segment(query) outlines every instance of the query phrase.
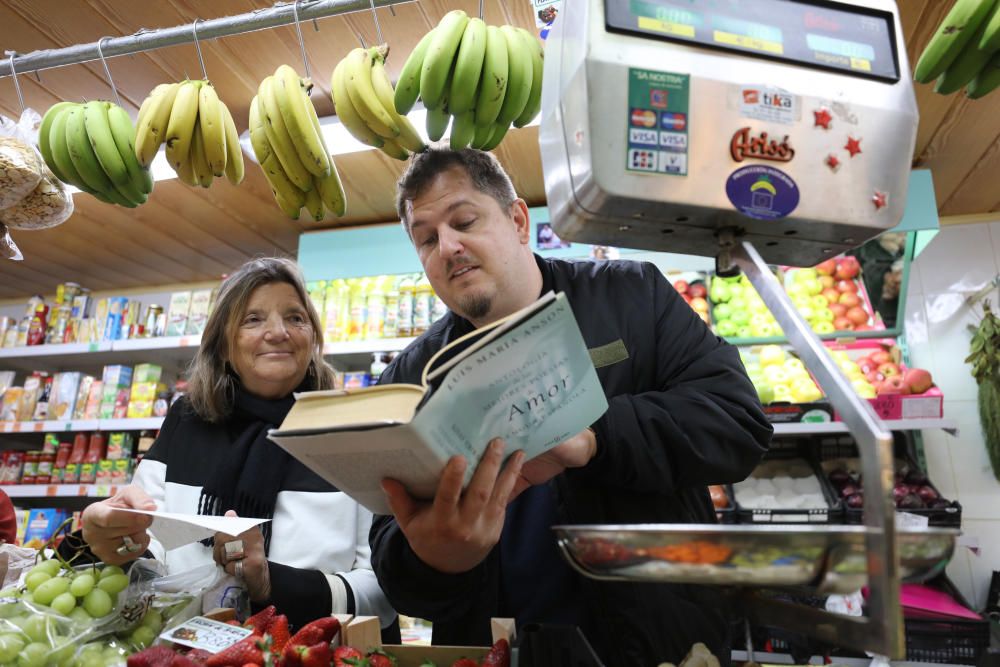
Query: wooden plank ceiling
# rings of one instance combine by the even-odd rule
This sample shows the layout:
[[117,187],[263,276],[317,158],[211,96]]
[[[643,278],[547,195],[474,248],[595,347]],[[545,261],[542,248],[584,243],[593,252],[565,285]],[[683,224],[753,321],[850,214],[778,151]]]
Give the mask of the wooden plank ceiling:
[[[237,188],[218,178],[209,189],[191,188],[177,180],[159,181],[147,204],[132,210],[103,204],[86,195],[77,195],[74,217],[54,230],[15,233],[15,239],[27,259],[23,262],[0,261],[0,299],[19,299],[37,292],[52,293],[57,282],[74,281],[98,291],[215,279],[254,255],[280,253],[295,256],[300,232],[313,229],[377,223],[394,220],[393,187],[403,165],[375,150],[336,157],[348,193],[349,211],[345,218],[318,223],[287,220],[276,207],[260,170],[248,160],[247,179]],[[1000,211],[1000,100],[995,96],[972,103],[960,95],[934,96],[929,85],[916,87],[921,116],[913,166],[932,169],[941,216],[969,215]],[[159,0],[150,3],[125,0],[9,0],[0,5],[0,43],[20,53],[97,41],[100,37],[130,34],[142,28],[168,27],[202,19],[239,14],[272,5],[265,0]],[[284,62],[303,71],[295,30],[291,26],[201,42],[207,72],[241,129],[246,128],[249,104],[260,80]],[[371,12],[360,12],[303,25],[303,33],[314,77],[313,101],[320,116],[333,114],[329,77],[335,64],[363,37],[368,45],[377,41]],[[202,75],[192,44],[108,60],[123,105],[134,116],[148,91],[158,83]],[[382,33],[392,50],[387,68],[394,79],[416,41],[450,9],[460,7],[471,14],[479,12],[477,0],[420,0],[378,11]],[[19,76],[27,105],[42,111],[59,100],[110,99],[111,93],[99,61]],[[516,189],[532,206],[545,203],[536,127],[512,131],[496,153],[514,177]],[[940,0],[904,0],[900,5],[910,62],[914,62],[951,3]],[[486,22],[535,27],[529,0],[485,0]],[[10,78],[0,81],[0,114],[16,116],[19,104]]]

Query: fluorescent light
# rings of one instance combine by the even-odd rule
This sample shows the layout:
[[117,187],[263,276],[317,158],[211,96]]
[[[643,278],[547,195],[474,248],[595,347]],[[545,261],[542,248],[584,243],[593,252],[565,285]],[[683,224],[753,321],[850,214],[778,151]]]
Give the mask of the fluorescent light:
[[[169,180],[177,177],[175,172],[166,159],[164,150],[161,148],[157,153],[150,166],[150,171],[153,181]],[[67,190],[71,193],[79,193],[83,191],[71,184],[66,184]]]
[[[327,116],[319,119],[325,144],[332,155],[347,154],[375,149],[354,138],[336,116]],[[426,109],[418,107],[413,109],[408,113],[407,117],[425,143],[431,143],[426,133]],[[252,161],[257,162],[249,137],[249,131],[245,131],[240,136],[240,140],[243,151]],[[535,117],[527,126],[538,126],[541,115]],[[450,134],[450,124],[448,129],[443,138],[448,138]]]

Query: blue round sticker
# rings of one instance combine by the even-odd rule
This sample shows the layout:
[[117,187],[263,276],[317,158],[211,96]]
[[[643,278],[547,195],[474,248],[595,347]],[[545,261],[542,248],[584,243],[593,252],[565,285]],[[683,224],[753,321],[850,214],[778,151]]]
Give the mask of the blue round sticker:
[[748,217],[764,220],[780,219],[792,213],[798,205],[800,197],[797,185],[790,176],[778,169],[765,165],[754,164],[742,167],[731,174],[726,181],[726,194],[735,208]]

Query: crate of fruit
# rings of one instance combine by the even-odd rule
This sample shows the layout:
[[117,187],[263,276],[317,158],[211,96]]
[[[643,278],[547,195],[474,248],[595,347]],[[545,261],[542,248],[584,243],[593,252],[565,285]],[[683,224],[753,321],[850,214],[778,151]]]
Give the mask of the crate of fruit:
[[665,275],[682,298],[699,316],[707,325],[711,326],[710,307],[708,300],[708,290],[707,286],[708,280],[705,274],[691,271],[685,272],[672,272]]
[[756,390],[768,420],[773,423],[806,422],[831,422],[834,417],[833,407],[823,399],[823,394],[802,361],[781,345],[766,345],[740,348],[740,355],[748,375]]
[[885,329],[884,324],[872,304],[860,275],[860,264],[856,258],[848,256],[827,260],[812,268],[801,268],[783,267],[784,287],[798,311],[816,332],[821,335],[844,331],[864,331]]
[[[429,663],[442,667],[473,665],[493,665],[509,667],[511,663],[511,650],[510,645],[514,632],[514,619],[498,618],[491,619],[492,646],[472,647],[406,645],[382,645],[379,618],[372,616],[342,617],[340,643],[333,657],[340,657],[342,664],[372,665],[379,664],[390,664],[396,667],[421,667]],[[373,661],[372,655],[385,655],[385,660]]]

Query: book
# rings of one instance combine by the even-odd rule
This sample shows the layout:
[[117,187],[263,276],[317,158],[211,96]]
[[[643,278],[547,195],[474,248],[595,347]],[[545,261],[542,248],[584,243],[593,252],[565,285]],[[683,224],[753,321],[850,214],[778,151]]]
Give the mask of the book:
[[450,343],[430,359],[423,371],[422,384],[390,384],[364,388],[301,393],[278,430],[271,430],[268,437],[323,478],[373,512],[387,515],[390,511],[380,485],[382,478],[397,479],[417,498],[432,499],[445,463],[456,454],[467,458],[466,485],[491,438],[504,438],[508,456],[522,449],[528,461],[590,426],[607,410],[607,400],[565,294],[548,293],[528,307]]

